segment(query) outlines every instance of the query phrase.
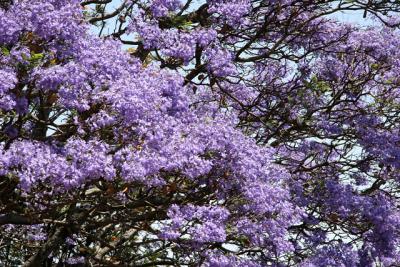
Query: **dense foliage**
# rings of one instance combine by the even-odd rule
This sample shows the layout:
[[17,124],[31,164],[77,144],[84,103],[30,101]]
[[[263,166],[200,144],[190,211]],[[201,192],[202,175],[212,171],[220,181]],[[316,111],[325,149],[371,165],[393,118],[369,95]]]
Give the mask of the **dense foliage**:
[[[86,0],[9,0],[0,2],[0,266],[7,266],[280,266],[398,266],[400,259],[400,39],[397,1],[199,0]],[[335,15],[342,11],[360,13],[364,24],[343,23]]]

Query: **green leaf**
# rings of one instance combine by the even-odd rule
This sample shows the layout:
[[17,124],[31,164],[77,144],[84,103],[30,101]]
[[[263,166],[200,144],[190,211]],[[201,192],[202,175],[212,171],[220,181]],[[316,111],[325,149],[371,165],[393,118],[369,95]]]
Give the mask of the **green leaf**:
[[329,91],[330,89],[330,88],[329,84],[325,81],[320,81],[316,76],[312,76],[310,81],[305,84],[307,88],[312,90],[318,93],[325,93]]
[[31,56],[30,60],[33,61],[35,61],[43,59],[44,56],[43,53],[32,53]]
[[376,70],[380,69],[379,68],[379,64],[378,63],[375,63],[371,64],[371,69]]
[[10,51],[5,47],[1,47],[1,51],[3,55],[8,56],[10,55]]
[[31,53],[31,57],[28,59],[26,60],[29,60],[30,64],[34,66],[37,66],[44,57],[44,54],[42,53]]

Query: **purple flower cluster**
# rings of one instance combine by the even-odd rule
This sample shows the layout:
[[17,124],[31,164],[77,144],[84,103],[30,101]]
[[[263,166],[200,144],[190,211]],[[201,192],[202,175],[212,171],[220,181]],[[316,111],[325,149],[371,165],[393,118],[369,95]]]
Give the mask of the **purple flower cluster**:
[[0,108],[4,110],[8,110],[12,109],[15,105],[15,95],[9,92],[12,88],[13,89],[17,82],[17,78],[15,74],[12,70],[0,69]]
[[[293,250],[287,240],[288,226],[300,219],[301,210],[290,203],[290,195],[287,187],[288,173],[273,163],[274,150],[261,147],[235,127],[235,113],[218,111],[213,104],[192,105],[197,98],[183,86],[184,79],[176,73],[160,70],[155,64],[144,68],[139,61],[131,58],[128,53],[123,52],[118,41],[104,40],[85,34],[86,27],[81,24],[81,16],[75,2],[20,1],[5,12],[7,18],[20,27],[12,37],[2,37],[1,46],[13,47],[12,53],[3,53],[1,59],[9,66],[0,71],[1,110],[12,116],[18,109],[17,96],[25,100],[24,109],[26,116],[10,143],[2,143],[0,149],[0,175],[17,179],[19,189],[26,195],[32,194],[43,185],[50,187],[51,194],[55,197],[81,189],[97,181],[119,181],[140,185],[147,190],[158,190],[169,183],[170,175],[176,175],[199,185],[198,190],[213,188],[212,199],[200,205],[183,205],[173,204],[169,207],[166,220],[161,220],[162,230],[159,235],[169,241],[182,240],[198,252],[210,243],[224,243],[228,236],[242,235],[249,240],[249,246],[258,246],[280,254]],[[163,31],[160,38],[158,31],[142,25],[138,28],[148,48],[161,44],[161,51],[168,56],[191,60],[197,43],[205,47],[217,37],[214,30],[195,31],[197,38],[176,30]],[[207,51],[211,71],[221,76],[235,73],[229,51],[216,48]],[[178,1],[155,1],[153,6],[164,7],[170,11],[178,7]],[[44,134],[41,129],[43,120],[49,120],[54,114],[58,114]],[[22,24],[13,15],[17,10],[23,14]],[[157,17],[165,15],[163,10],[153,9]],[[228,261],[240,263],[241,259],[231,256]],[[231,197],[237,198],[236,202],[224,205]],[[65,138],[57,137],[69,131],[73,133]],[[30,44],[24,43],[25,38],[31,38]],[[47,116],[43,115],[46,109],[50,110]],[[217,260],[209,259],[210,265]],[[261,235],[254,236],[256,230]],[[68,262],[76,262],[74,257]]]
[[216,15],[225,22],[231,26],[237,26],[243,23],[243,17],[250,12],[251,6],[251,2],[248,0],[239,0],[234,2],[225,0],[211,0],[206,2],[208,2],[210,7],[209,6],[208,12]]
[[168,12],[170,12],[174,11],[178,9],[183,5],[181,0],[154,0],[151,5],[151,9],[155,17],[160,17],[167,16],[168,14]]
[[[174,0],[123,1],[113,34],[103,38],[90,34],[87,18],[94,24],[111,16],[104,1],[91,9],[91,1],[81,3],[75,0],[15,0],[6,5],[0,4],[0,229],[7,237],[7,246],[0,241],[0,266],[4,247],[14,247],[9,259],[18,266],[27,256],[44,255],[72,265],[92,261],[101,264],[124,265],[126,258],[139,265],[154,264],[218,266],[395,266],[400,260],[400,214],[399,207],[400,131],[399,106],[400,37],[392,19],[367,27],[345,24],[327,16],[337,1],[248,1],[205,0],[197,2]],[[344,1],[343,6],[368,12],[371,8],[384,13],[388,4],[366,6],[360,1]],[[124,52],[120,39],[133,38],[134,49]],[[25,224],[19,230],[11,224]],[[49,254],[39,251],[50,247]],[[24,246],[23,237],[30,243]],[[54,241],[54,248],[46,243]]]

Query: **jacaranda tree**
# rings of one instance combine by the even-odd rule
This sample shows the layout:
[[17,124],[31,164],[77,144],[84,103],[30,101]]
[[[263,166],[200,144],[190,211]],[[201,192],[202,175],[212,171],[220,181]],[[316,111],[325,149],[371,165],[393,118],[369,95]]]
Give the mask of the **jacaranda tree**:
[[[394,1],[203,0],[1,0],[0,5],[0,266],[211,266],[215,267],[302,266],[397,266],[400,262],[400,25],[400,2]],[[361,23],[344,23],[336,15],[342,12],[359,15]]]

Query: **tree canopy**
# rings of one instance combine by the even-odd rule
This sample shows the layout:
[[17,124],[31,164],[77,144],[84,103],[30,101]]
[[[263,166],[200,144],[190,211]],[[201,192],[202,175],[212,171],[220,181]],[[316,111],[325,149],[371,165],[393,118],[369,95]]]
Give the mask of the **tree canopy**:
[[[400,2],[394,1],[205,0],[2,0],[0,4],[0,266],[183,266],[236,267],[283,266],[315,267],[320,266],[398,266],[400,259]],[[365,23],[347,23],[337,18],[343,12],[349,15],[358,14]]]

